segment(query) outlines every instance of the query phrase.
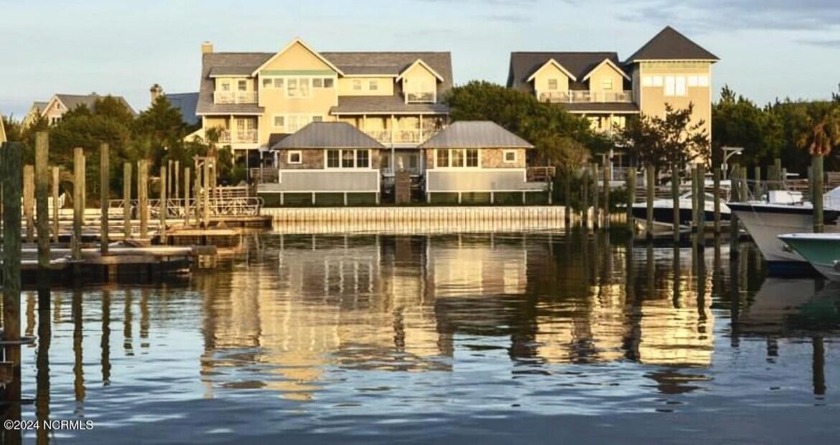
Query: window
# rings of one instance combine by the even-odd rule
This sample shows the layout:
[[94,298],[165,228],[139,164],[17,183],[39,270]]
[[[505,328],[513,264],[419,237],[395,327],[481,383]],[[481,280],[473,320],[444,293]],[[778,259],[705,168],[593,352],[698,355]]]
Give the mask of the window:
[[324,81],[324,88],[333,88],[334,84],[334,79],[332,78],[325,78]]
[[674,96],[676,93],[676,80],[674,76],[665,76],[665,96]]
[[558,79],[554,78],[548,79],[547,86],[548,90],[557,90],[558,88]]
[[664,84],[663,80],[663,76],[652,76],[652,85],[656,87],[662,87]]
[[479,167],[479,149],[438,149],[436,152],[436,167],[441,168],[457,168],[468,167],[472,168]]
[[506,163],[515,163],[516,161],[516,151],[512,150],[505,150],[503,153],[503,162]]
[[642,79],[642,86],[645,87],[649,87],[653,86],[653,80],[652,76],[643,76]]
[[687,86],[690,87],[697,87],[698,85],[698,76],[694,75],[689,75],[691,76],[687,76]]
[[709,87],[709,76],[705,75],[701,75],[699,76],[698,77],[698,86],[703,87]]
[[370,165],[370,157],[369,150],[327,150],[327,168],[368,168]]
[[275,78],[274,81],[274,88],[281,89],[283,89],[284,85],[284,79],[280,78]]
[[286,87],[287,96],[291,98],[305,98],[310,96],[310,78],[289,78],[286,83],[287,89]]
[[369,167],[370,162],[369,158],[369,154],[367,150],[356,150],[356,166],[360,168],[365,168]]
[[478,167],[478,149],[466,149],[466,167]]
[[315,78],[312,80],[312,84],[313,88],[322,88],[323,86],[323,79],[321,78]]
[[377,91],[378,89],[378,81],[376,80],[370,80],[369,83],[369,90],[372,91]]
[[687,96],[686,85],[686,76],[678,76],[674,79],[676,80],[675,95],[678,96]]
[[267,88],[272,88],[273,86],[273,79],[271,78],[263,78],[262,81],[262,88],[266,89]]
[[221,91],[230,91],[230,81],[226,80],[222,80],[224,81],[220,81],[220,87]]
[[312,116],[311,122],[321,122],[323,121],[323,117],[321,116]]
[[361,80],[356,79],[354,80],[353,81],[352,86],[353,90],[358,91],[359,91],[362,89],[362,85]]
[[464,152],[461,150],[451,150],[450,157],[450,167],[464,167]]
[[449,151],[444,149],[437,149],[436,152],[436,165],[438,168],[443,167],[449,167]]
[[611,78],[603,78],[601,82],[601,86],[602,90],[612,90],[613,88],[613,79]]
[[327,168],[339,168],[339,150],[327,150]]
[[281,128],[285,126],[285,116],[281,115],[277,116],[273,116],[273,127],[277,128]]
[[302,162],[302,152],[300,151],[289,151],[288,154],[288,164],[301,164]]
[[244,80],[238,80],[237,83],[237,87],[238,91],[247,91],[247,80],[246,80],[242,79]]

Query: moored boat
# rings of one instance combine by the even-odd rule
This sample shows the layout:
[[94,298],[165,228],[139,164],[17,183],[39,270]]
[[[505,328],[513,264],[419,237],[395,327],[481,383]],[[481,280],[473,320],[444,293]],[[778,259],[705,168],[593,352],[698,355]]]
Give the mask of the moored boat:
[[779,235],[778,238],[800,255],[815,269],[826,277],[834,281],[840,281],[840,233],[836,232],[832,233],[792,233]]

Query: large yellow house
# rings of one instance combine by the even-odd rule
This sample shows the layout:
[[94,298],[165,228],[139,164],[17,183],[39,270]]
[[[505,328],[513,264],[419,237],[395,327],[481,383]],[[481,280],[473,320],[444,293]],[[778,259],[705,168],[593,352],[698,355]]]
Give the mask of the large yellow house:
[[561,104],[570,112],[588,117],[594,130],[610,134],[617,128],[623,128],[628,115],[664,116],[666,103],[677,108],[686,108],[690,102],[694,104],[693,119],[696,123],[702,119],[707,134],[711,135],[711,68],[718,58],[671,27],[666,27],[638,50],[622,62],[616,52],[512,52],[507,86],[534,94],[539,100]]
[[231,147],[236,155],[253,154],[272,147],[286,135],[294,133],[312,122],[345,122],[367,134],[391,150],[380,160],[383,173],[393,172],[396,160],[401,160],[406,169],[421,172],[423,159],[416,147],[441,129],[448,121],[449,109],[441,103],[444,93],[452,87],[451,59],[449,52],[318,52],[299,39],[295,39],[279,51],[265,53],[215,52],[210,42],[202,44],[202,69],[199,99],[196,113],[202,121],[202,133],[214,127],[220,130],[220,143]]

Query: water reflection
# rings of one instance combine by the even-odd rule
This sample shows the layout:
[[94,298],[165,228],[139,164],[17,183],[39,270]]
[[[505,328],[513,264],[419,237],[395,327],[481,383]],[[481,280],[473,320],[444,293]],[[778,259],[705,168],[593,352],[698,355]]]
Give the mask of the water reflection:
[[[838,363],[829,353],[840,332],[840,286],[812,279],[763,279],[747,249],[730,263],[727,243],[701,250],[641,245],[605,233],[503,234],[428,236],[350,236],[268,235],[217,270],[194,275],[189,285],[56,291],[50,295],[24,298],[27,332],[37,332],[39,341],[31,361],[36,371],[36,416],[93,419],[117,430],[185,413],[157,413],[168,404],[202,399],[206,403],[241,399],[265,412],[265,416],[294,413],[305,428],[332,420],[330,408],[344,414],[396,416],[429,411],[441,416],[515,407],[542,413],[592,414],[676,410],[687,404],[713,411],[717,405],[706,395],[732,392],[759,400],[764,392],[803,384],[824,404],[833,393],[825,373]],[[224,419],[226,404],[218,407],[203,426]],[[755,369],[766,369],[774,384],[754,377]],[[791,350],[805,359],[786,363]],[[50,439],[38,433],[39,444]]]

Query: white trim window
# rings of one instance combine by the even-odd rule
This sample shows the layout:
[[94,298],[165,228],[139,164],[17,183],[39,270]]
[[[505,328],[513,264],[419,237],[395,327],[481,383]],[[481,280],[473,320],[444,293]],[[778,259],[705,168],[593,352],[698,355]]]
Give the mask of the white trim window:
[[378,91],[379,87],[379,85],[378,80],[373,79],[375,80],[369,80],[369,91]]
[[516,163],[517,161],[517,154],[516,150],[504,150],[503,153],[503,158],[502,156],[503,163]]
[[290,164],[302,164],[302,151],[298,150],[290,150],[292,151],[288,151],[287,158],[287,163]]
[[293,77],[291,78],[287,78],[286,85],[286,96],[289,98],[299,99],[311,97],[310,78],[304,77]]
[[284,89],[284,78],[280,77],[262,77],[262,89]]
[[317,115],[293,114],[279,114],[277,115],[273,115],[272,122],[272,127],[283,133],[294,133],[302,128],[312,122],[323,122],[323,116]]
[[326,151],[325,162],[325,168],[330,169],[361,169],[370,168],[370,150],[366,149],[330,149]]
[[556,78],[549,78],[547,81],[547,90],[551,91],[555,91],[558,90],[558,79]]
[[478,149],[436,149],[435,152],[436,168],[476,168],[480,167],[479,156]]

